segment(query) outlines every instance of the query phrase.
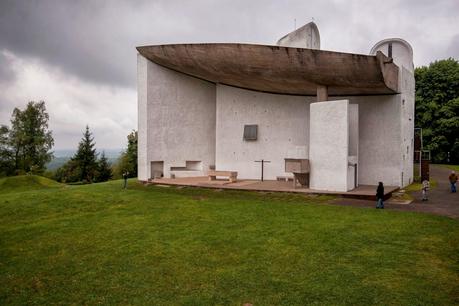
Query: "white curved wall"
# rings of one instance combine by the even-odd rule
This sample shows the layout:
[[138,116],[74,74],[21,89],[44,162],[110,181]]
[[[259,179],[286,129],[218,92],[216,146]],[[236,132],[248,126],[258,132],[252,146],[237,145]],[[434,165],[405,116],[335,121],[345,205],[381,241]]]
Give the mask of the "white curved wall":
[[[309,106],[316,98],[308,97],[271,94],[253,91],[222,85],[217,85],[216,150],[216,169],[221,170],[229,170],[238,171],[238,177],[248,179],[259,179],[261,175],[261,165],[254,161],[264,159],[272,162],[265,165],[264,178],[274,180],[278,176],[292,174],[284,172],[284,158],[308,158],[309,128]],[[243,134],[244,124],[258,124],[258,141],[243,141]]]
[[210,165],[215,165],[215,84],[182,74],[160,66],[138,55],[138,123],[139,133],[138,176],[139,180],[148,180],[151,176],[151,161],[164,161],[164,177],[170,177],[170,167],[184,167],[187,161],[202,161],[201,170],[193,173],[195,175],[205,175]]
[[401,167],[402,163],[402,155],[400,151],[401,142],[400,144],[401,123],[400,119],[401,105],[399,95],[383,95],[379,96],[367,96],[349,97],[350,103],[358,104],[359,112],[359,135],[358,180],[360,185],[377,185],[380,180],[386,185],[395,186],[400,186],[402,171]]
[[[397,141],[389,150],[394,152],[392,160],[397,160],[399,164],[395,165],[399,168],[398,183],[396,185],[404,187],[413,181],[414,124],[415,92],[414,65],[413,62],[413,50],[410,44],[404,40],[399,38],[389,38],[379,42],[371,49],[370,54],[374,55],[377,51],[381,51],[386,55],[388,55],[389,44],[392,44],[392,57],[395,63],[399,68],[399,89],[400,93],[394,97],[397,104],[393,105],[395,118],[387,118],[388,122],[396,120],[395,125],[397,133]],[[395,171],[390,171],[390,173],[395,173]]]

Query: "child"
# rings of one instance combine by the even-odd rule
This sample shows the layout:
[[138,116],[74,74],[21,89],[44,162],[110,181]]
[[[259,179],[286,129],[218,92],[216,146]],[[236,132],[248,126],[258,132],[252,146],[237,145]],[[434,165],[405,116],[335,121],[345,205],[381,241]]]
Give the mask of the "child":
[[428,180],[424,180],[422,183],[422,201],[427,201],[428,199],[428,191],[430,187],[430,184]]

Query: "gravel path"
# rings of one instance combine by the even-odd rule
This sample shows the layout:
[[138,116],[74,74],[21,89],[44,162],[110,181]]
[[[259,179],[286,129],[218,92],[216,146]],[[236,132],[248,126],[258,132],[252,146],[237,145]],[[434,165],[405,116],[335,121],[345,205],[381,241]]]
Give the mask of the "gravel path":
[[[387,209],[422,212],[446,216],[457,219],[459,219],[459,193],[451,193],[449,185],[448,177],[451,171],[443,166],[431,165],[430,172],[431,178],[437,181],[438,185],[429,191],[429,199],[426,203],[421,201],[422,198],[421,191],[413,192],[412,194],[415,199],[411,204],[399,204],[385,203],[385,208]],[[374,208],[376,203],[372,201],[351,199],[339,198],[333,203],[340,205]]]

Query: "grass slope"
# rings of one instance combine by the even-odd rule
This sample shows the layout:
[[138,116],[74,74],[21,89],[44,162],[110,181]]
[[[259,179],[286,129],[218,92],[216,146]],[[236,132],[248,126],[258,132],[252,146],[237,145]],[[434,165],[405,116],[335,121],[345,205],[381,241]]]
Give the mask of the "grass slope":
[[59,183],[55,181],[41,176],[33,175],[23,175],[21,176],[17,176],[0,178],[0,193],[13,192],[20,192],[34,190],[40,190],[50,188],[64,187],[65,185]]
[[364,305],[377,304],[446,305],[459,303],[459,223],[455,220],[431,215],[327,205],[327,198],[296,195],[142,186],[130,180],[129,190],[121,190],[121,180],[106,183],[5,193],[0,194],[0,304],[33,305],[73,304],[202,305],[240,305],[247,302],[255,305],[356,304]]

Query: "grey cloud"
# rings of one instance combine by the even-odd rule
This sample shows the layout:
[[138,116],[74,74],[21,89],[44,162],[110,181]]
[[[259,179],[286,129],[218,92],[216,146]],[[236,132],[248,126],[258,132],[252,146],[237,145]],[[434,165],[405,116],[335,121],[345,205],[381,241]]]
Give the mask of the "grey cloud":
[[[37,57],[48,63],[59,67],[68,73],[76,75],[84,79],[88,79],[98,82],[106,82],[121,85],[127,84],[132,85],[134,81],[132,70],[125,66],[122,60],[123,55],[120,51],[123,42],[117,40],[116,30],[117,16],[105,16],[104,20],[99,20],[100,12],[104,10],[103,4],[94,4],[103,2],[88,2],[80,3],[76,1],[2,1],[0,9],[0,39],[1,47],[23,56]],[[136,53],[132,48],[131,57]],[[99,23],[103,21],[103,26]]]
[[393,8],[399,10],[402,16],[407,16],[407,14],[410,18],[425,19],[429,19],[433,16],[437,15],[454,15],[459,9],[459,2],[452,0],[410,0],[406,1],[396,1]]
[[459,59],[459,34],[458,34],[454,36],[447,50],[447,55],[448,57],[452,57],[456,59]]
[[10,59],[4,54],[3,54],[0,49],[0,83],[8,84],[14,81],[16,75],[12,67],[12,63]]
[[[107,1],[20,1],[8,0],[0,2],[0,47],[7,49],[21,56],[37,57],[47,63],[58,67],[65,72],[90,81],[134,88],[136,79],[135,46],[149,44],[199,42],[236,42],[273,43],[281,36],[293,30],[293,19],[297,18],[297,24],[309,22],[312,16],[318,16],[323,12],[334,15],[345,16],[344,9],[338,6],[330,6],[325,2],[318,2],[312,7],[302,1],[279,2],[275,1],[210,1],[206,0],[188,1],[137,1],[133,2]],[[298,15],[298,11],[305,12]]]
[[[319,1],[315,2],[295,0],[287,1],[214,1],[206,0],[184,1],[62,1],[44,0],[40,1],[4,0],[0,2],[0,47],[22,56],[38,57],[49,64],[57,66],[65,72],[90,81],[121,86],[135,87],[135,45],[189,42],[236,42],[273,43],[280,37],[293,29],[293,20],[297,19],[297,26],[310,21],[313,16],[320,27],[325,47],[331,50],[367,53],[373,43],[383,38],[384,33],[395,33],[409,41],[413,40],[410,34],[417,35],[422,29],[416,27],[417,19],[434,18],[431,16],[450,16],[459,10],[458,2],[453,0],[387,1],[383,9],[378,3],[363,1]],[[422,62],[432,59],[420,58]]]

